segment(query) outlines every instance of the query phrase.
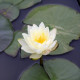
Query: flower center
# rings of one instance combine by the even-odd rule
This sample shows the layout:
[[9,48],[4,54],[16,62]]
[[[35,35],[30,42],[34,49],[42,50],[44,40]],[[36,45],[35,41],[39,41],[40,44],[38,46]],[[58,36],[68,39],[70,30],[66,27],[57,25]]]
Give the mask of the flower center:
[[38,35],[37,39],[35,36],[35,42],[41,43],[42,44],[45,40],[46,42],[47,38],[45,34],[46,33],[40,33],[42,34]]

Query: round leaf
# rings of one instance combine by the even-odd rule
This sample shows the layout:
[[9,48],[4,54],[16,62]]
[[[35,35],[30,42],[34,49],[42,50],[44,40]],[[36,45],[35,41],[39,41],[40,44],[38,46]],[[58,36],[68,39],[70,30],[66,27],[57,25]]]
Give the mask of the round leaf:
[[47,75],[41,66],[37,64],[34,65],[30,68],[22,73],[21,78],[20,76],[20,80],[49,80],[49,79]]
[[44,62],[44,67],[51,80],[80,80],[80,70],[76,65],[69,61],[64,59],[56,59],[52,60],[49,60]]
[[7,3],[0,3],[0,14],[4,15],[6,17],[11,21],[12,21],[18,17],[19,13],[19,9],[11,4]]
[[62,54],[72,50],[73,48],[69,46],[69,43],[74,39],[78,39],[80,35],[80,14],[78,13],[74,10],[64,6],[58,5],[47,5],[43,6],[33,9],[27,16],[24,20],[23,22],[27,24],[41,24],[39,23],[44,22],[46,25],[47,26],[51,29],[55,27],[56,29],[57,27],[57,34],[56,38],[58,42],[59,46],[55,51],[50,53],[52,55]]
[[14,32],[14,38],[12,42],[5,51],[5,53],[11,56],[15,57],[17,54],[20,47],[20,45],[18,41],[19,38],[22,38],[22,33],[18,31]]
[[12,26],[9,20],[4,17],[0,15],[0,52],[7,48],[8,46],[11,42],[13,38],[13,35]]
[[17,5],[19,9],[24,9],[32,6],[37,3],[41,1],[42,0],[23,0],[22,2]]

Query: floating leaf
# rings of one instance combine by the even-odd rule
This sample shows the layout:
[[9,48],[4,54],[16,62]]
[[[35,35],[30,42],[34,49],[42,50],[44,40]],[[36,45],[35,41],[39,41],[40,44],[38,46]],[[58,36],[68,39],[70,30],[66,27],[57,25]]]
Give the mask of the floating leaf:
[[22,73],[21,78],[20,76],[20,80],[49,80],[48,76],[47,75],[43,69],[39,64],[36,64],[34,65],[30,68]]
[[20,78],[20,80],[80,80],[80,70],[76,65],[69,61],[64,59],[51,59],[53,60],[44,61],[44,67],[43,69],[40,65],[36,64],[32,66],[32,67],[27,70],[25,70],[22,74]]
[[27,33],[27,25],[25,25],[23,26],[21,31],[25,33]]
[[[18,41],[18,39],[22,38],[22,32],[27,32],[27,28],[26,25],[22,27],[24,28],[20,31],[18,31],[14,32],[14,38],[12,42],[5,51],[5,53],[11,56],[15,57],[17,55],[18,51],[21,46]],[[21,58],[27,58],[25,57],[29,56],[29,54],[24,52],[24,51],[21,50]]]
[[69,61],[64,59],[52,59],[54,60],[49,60],[44,62],[44,67],[51,80],[80,80],[80,70],[76,65]]
[[30,56],[32,54],[28,53],[27,53],[22,50],[21,51],[21,58],[25,58]]
[[4,15],[6,17],[11,21],[12,21],[18,17],[19,13],[19,9],[11,4],[7,3],[0,3],[0,14]]
[[42,0],[23,0],[22,2],[17,5],[19,9],[24,9],[32,6],[37,3],[41,1]]
[[44,6],[38,7],[32,10],[27,16],[24,20],[24,23],[29,24],[40,24],[40,22],[44,22],[48,27],[49,25],[50,30],[51,29],[55,27],[57,28],[57,36],[56,38],[59,44],[59,46],[55,51],[50,53],[52,55],[62,54],[66,52],[71,51],[73,48],[69,46],[69,43],[74,39],[78,39],[80,34],[80,14],[78,13],[74,10],[64,6],[58,5],[46,5]]
[[11,56],[15,57],[17,54],[20,47],[20,43],[19,45],[18,40],[20,38],[22,38],[22,33],[18,31],[14,32],[14,38],[12,42],[9,47],[5,50],[5,53]]
[[15,5],[21,2],[22,1],[24,0],[0,0],[0,2],[4,2],[3,3],[5,2],[10,3]]
[[7,48],[8,46],[11,42],[13,38],[13,35],[12,26],[9,20],[4,17],[1,15],[0,16],[0,52]]

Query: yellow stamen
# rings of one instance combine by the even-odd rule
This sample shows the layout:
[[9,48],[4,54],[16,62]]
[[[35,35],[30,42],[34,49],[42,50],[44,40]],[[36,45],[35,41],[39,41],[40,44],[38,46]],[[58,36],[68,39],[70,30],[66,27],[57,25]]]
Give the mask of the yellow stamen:
[[45,33],[41,33],[41,35],[37,35],[40,37],[36,38],[35,36],[35,42],[41,43],[42,45],[43,42],[47,40],[47,37],[46,39]]

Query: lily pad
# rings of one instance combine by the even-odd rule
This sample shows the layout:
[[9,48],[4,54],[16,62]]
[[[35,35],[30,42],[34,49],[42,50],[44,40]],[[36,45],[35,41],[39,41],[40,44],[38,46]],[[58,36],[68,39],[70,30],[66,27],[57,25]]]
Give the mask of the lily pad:
[[24,0],[16,6],[20,9],[25,9],[30,7],[37,3],[38,3],[42,0]]
[[13,38],[13,33],[12,26],[9,20],[4,17],[5,16],[0,15],[0,52],[1,52],[8,47],[11,42]]
[[20,79],[21,80],[49,80],[49,79],[43,68],[38,64],[33,65],[30,69],[29,67],[29,69],[24,71],[21,76]]
[[[15,31],[14,34],[14,38],[12,42],[5,51],[5,53],[13,57],[15,57],[17,55],[18,51],[21,46],[18,41],[18,39],[22,38],[22,32],[27,32],[27,27],[28,26],[24,25],[22,30],[20,31]],[[25,58],[29,55],[28,54],[21,50],[21,58]]]
[[69,61],[64,59],[51,59],[53,60],[44,61],[44,68],[39,65],[40,64],[35,64],[30,68],[29,69],[24,71],[20,77],[20,80],[80,80],[80,70],[76,65]]
[[[17,55],[18,51],[21,46],[18,41],[18,39],[23,38],[22,36],[22,32],[25,32],[26,34],[27,30],[27,25],[24,25],[21,31],[18,31],[14,32],[14,38],[12,42],[5,51],[5,53],[13,57],[15,57]],[[20,55],[21,53],[21,58],[25,58],[29,56],[30,54],[25,52],[21,50]]]
[[10,3],[15,5],[21,2],[22,1],[24,0],[0,0],[0,2],[6,3],[4,2]]
[[0,3],[0,14],[4,15],[6,17],[11,21],[15,20],[18,16],[19,14],[19,9],[13,5],[9,3]]
[[[27,25],[24,25],[21,31],[18,31],[14,32],[14,38],[12,42],[5,51],[5,53],[13,57],[15,57],[17,55],[18,51],[21,46],[18,41],[18,39],[23,38],[22,36],[22,32],[25,32],[26,34],[27,30]],[[21,58],[25,58],[29,56],[30,54],[25,52],[21,50],[20,55],[21,53]]]
[[20,45],[18,41],[19,38],[22,38],[22,33],[18,31],[14,32],[14,38],[12,42],[5,51],[5,53],[11,56],[15,57],[17,54],[20,47]]
[[80,80],[80,70],[76,65],[69,61],[64,59],[52,59],[54,60],[49,60],[44,62],[44,67],[51,80]]
[[50,53],[50,55],[53,55],[62,54],[72,50],[73,48],[70,46],[69,45],[72,40],[77,39],[79,38],[80,34],[80,14],[76,11],[70,8],[60,5],[44,5],[46,6],[41,6],[34,9],[30,12],[24,20],[23,22],[26,24],[37,24],[37,25],[41,23],[42,22],[44,22],[46,25],[47,26],[51,29],[55,28],[53,27],[57,28],[57,36],[56,38],[59,44],[59,46],[55,51]]
[[21,58],[25,58],[30,56],[32,54],[28,53],[27,53],[22,50],[21,51]]

